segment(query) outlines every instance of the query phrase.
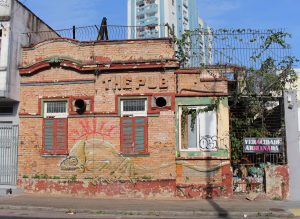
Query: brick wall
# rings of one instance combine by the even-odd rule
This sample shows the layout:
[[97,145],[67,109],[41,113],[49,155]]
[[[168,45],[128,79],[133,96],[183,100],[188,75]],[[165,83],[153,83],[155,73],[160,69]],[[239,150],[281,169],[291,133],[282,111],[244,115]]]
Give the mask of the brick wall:
[[[176,176],[177,182],[181,185],[183,178],[177,176],[176,165],[176,118],[175,97],[179,88],[196,89],[203,89],[210,92],[221,91],[226,95],[226,81],[201,81],[198,74],[190,74],[178,77],[175,73],[177,62],[173,60],[174,56],[173,45],[167,40],[147,40],[89,43],[81,43],[70,40],[54,40],[41,43],[32,48],[24,48],[22,65],[20,69],[21,74],[20,135],[18,184],[28,191],[92,195],[101,196],[121,196],[121,190],[126,197],[173,197],[175,193]],[[126,98],[142,98],[147,99],[147,134],[146,139],[148,147],[147,153],[130,155],[121,153],[121,128],[120,101]],[[51,155],[43,153],[43,126],[44,122],[43,105],[44,101],[55,100],[63,99],[68,101],[67,136],[67,154],[61,155]],[[82,114],[74,113],[73,100],[78,98],[89,100],[89,110]],[[161,108],[155,107],[153,103],[158,96],[165,96],[168,100],[168,106]],[[221,118],[226,120],[229,110],[223,109]],[[224,177],[223,165],[218,173],[218,179]],[[118,68],[112,68],[106,63],[118,63]],[[64,65],[65,60],[72,60],[71,64]],[[203,166],[200,161],[191,165]],[[219,165],[223,161],[216,161],[215,165]],[[227,121],[221,121],[222,127]],[[200,94],[190,93],[196,97]],[[98,64],[102,66],[99,72]],[[197,80],[198,86],[194,87]],[[223,180],[218,185],[222,186]],[[131,65],[130,70],[127,63]],[[207,177],[202,178],[207,181]]]
[[65,58],[86,64],[97,63],[105,63],[118,62],[151,60],[172,59],[174,58],[174,50],[172,45],[169,40],[146,40],[124,41],[91,42],[87,42],[83,43],[72,40],[60,39],[56,39],[51,41],[46,41],[36,45],[32,48],[24,48],[22,55],[22,66],[27,66],[46,59],[50,59],[56,57]]

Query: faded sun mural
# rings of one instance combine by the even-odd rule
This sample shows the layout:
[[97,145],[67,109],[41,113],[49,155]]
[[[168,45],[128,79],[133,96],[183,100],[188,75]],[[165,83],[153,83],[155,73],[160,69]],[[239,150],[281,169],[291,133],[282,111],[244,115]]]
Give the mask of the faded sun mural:
[[73,171],[79,173],[96,173],[100,176],[117,176],[115,175],[129,176],[134,175],[133,170],[133,163],[130,158],[123,157],[119,154],[117,146],[111,143],[108,139],[115,135],[117,127],[106,122],[97,122],[97,118],[91,121],[85,120],[81,120],[77,129],[70,130],[70,135],[75,143],[73,145],[70,151],[69,156],[62,160],[59,164],[62,171]]
[[73,144],[70,151],[69,155],[61,161],[59,164],[61,171],[72,172],[70,173],[79,174],[83,177],[95,177],[107,180],[125,179],[129,179],[131,180],[140,178],[147,179],[153,179],[155,174],[156,176],[158,171],[162,173],[161,177],[171,176],[174,171],[175,165],[174,161],[169,159],[164,159],[158,167],[154,168],[149,165],[148,166],[150,157],[143,157],[142,159],[139,157],[124,157],[119,151],[119,145],[114,144],[109,140],[114,139],[119,139],[119,135],[117,126],[107,122],[100,122],[96,119],[87,121],[87,120],[79,121],[79,127],[70,131]]

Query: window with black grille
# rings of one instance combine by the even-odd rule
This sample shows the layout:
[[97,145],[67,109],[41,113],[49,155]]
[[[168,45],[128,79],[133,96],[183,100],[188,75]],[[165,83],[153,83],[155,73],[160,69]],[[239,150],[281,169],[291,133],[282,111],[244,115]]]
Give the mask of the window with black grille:
[[146,99],[123,99],[125,100],[121,100],[121,112],[122,116],[129,116],[127,115],[136,116],[146,116],[147,112]]

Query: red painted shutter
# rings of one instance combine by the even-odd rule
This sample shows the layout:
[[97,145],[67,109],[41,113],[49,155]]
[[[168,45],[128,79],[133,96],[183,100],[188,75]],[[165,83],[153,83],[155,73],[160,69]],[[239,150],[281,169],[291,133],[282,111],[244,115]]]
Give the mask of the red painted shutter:
[[56,128],[55,132],[56,136],[55,143],[55,151],[58,153],[67,153],[67,119],[55,119],[56,123]]
[[44,144],[44,151],[50,151],[54,149],[54,119],[44,119],[44,131],[43,129],[44,134],[43,137],[44,135],[43,142],[44,140],[43,146]]
[[122,117],[121,120],[121,152],[125,154],[139,154],[146,153],[148,152],[147,143],[147,118],[145,117]]
[[146,147],[145,146],[145,128],[146,118],[144,117],[138,117],[140,118],[135,118],[134,140],[134,151],[137,152],[144,152]]
[[131,117],[122,117],[121,120],[121,147],[122,153],[127,154],[128,154],[132,153],[133,149],[133,118]]
[[46,118],[44,120],[44,129],[43,133],[44,133],[43,142],[44,148],[43,148],[44,153],[51,154],[65,154],[68,152],[67,143],[67,119]]

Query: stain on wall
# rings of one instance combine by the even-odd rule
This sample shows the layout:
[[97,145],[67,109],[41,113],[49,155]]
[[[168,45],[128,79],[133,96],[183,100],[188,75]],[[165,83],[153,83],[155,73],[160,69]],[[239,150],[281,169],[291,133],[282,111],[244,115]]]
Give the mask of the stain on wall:
[[269,198],[274,199],[286,199],[288,195],[289,191],[289,177],[288,166],[284,165],[269,165],[265,167],[266,180],[266,193]]

